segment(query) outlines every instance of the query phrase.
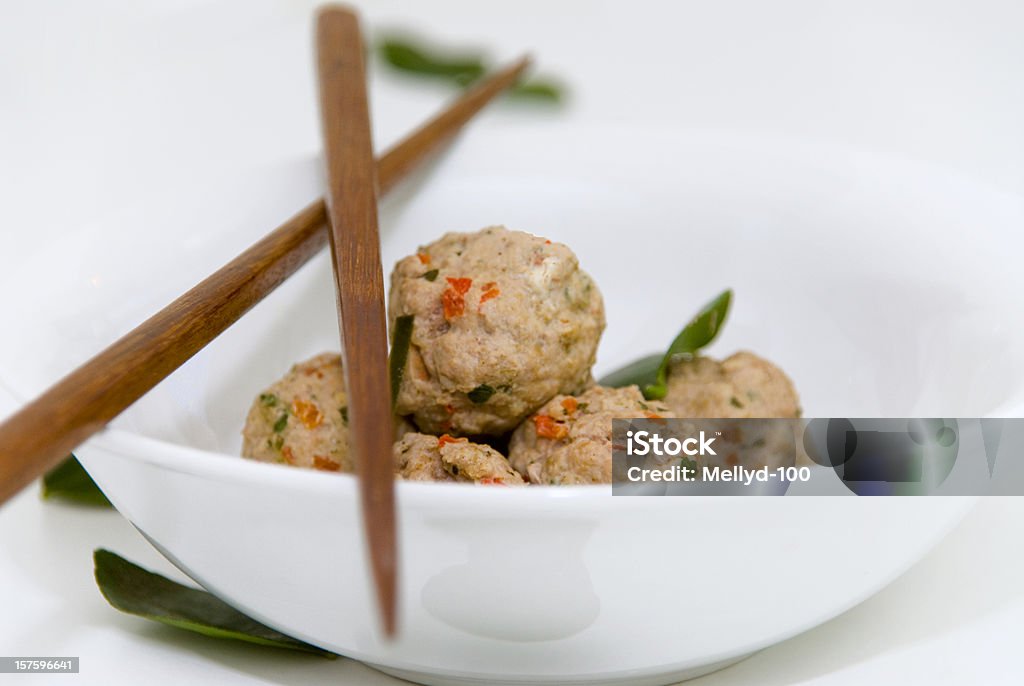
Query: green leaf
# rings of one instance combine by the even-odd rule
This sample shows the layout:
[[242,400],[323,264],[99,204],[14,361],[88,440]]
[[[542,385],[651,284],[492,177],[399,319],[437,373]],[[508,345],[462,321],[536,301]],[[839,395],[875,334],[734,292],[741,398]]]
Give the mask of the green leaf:
[[45,475],[42,480],[42,498],[47,499],[61,499],[94,506],[111,507],[111,503],[95,483],[74,455],[70,456]]
[[[376,50],[386,65],[408,74],[449,81],[459,87],[464,88],[476,83],[490,68],[481,54],[467,51],[455,52],[426,46],[420,40],[400,35],[389,35],[381,38],[377,44]],[[508,90],[508,96],[514,99],[536,102],[561,103],[564,95],[564,87],[551,78],[538,78],[519,84]]]
[[485,67],[480,56],[467,54],[460,55],[442,54],[438,51],[429,49],[407,37],[389,36],[381,39],[378,45],[378,52],[387,64],[396,69],[413,74],[450,79],[462,86],[484,75]]
[[278,647],[330,657],[334,654],[276,631],[241,613],[206,591],[188,587],[142,568],[108,550],[98,549],[94,551],[95,577],[101,593],[112,606],[120,611],[212,637],[234,639],[262,645]]
[[389,367],[391,387],[391,398],[393,407],[397,399],[401,386],[408,357],[413,329],[414,315],[403,315],[396,318],[393,336],[392,346],[389,359]]
[[606,386],[619,387],[635,384],[639,386],[647,399],[654,400],[664,399],[667,389],[667,377],[669,367],[674,358],[695,355],[699,350],[712,342],[723,326],[731,303],[732,292],[730,288],[719,295],[705,306],[680,332],[663,355],[649,355],[603,377],[599,383]]
[[562,101],[564,94],[564,88],[560,85],[551,80],[536,79],[519,84],[509,90],[509,96],[518,99],[541,101],[545,101],[553,103],[558,103]]
[[673,359],[678,356],[692,356],[703,347],[711,343],[717,335],[725,321],[732,298],[732,292],[729,288],[707,304],[683,329],[669,347],[658,368],[655,382],[643,387],[644,396],[650,399],[663,399],[667,391],[667,377],[668,369]]
[[482,404],[487,402],[493,395],[496,392],[494,388],[486,384],[481,384],[476,387],[467,393],[469,400],[475,404]]
[[625,366],[606,375],[598,381],[599,385],[615,388],[619,388],[631,385],[637,385],[642,389],[651,384],[655,383],[657,379],[657,373],[664,355],[659,353],[646,356],[626,365]]

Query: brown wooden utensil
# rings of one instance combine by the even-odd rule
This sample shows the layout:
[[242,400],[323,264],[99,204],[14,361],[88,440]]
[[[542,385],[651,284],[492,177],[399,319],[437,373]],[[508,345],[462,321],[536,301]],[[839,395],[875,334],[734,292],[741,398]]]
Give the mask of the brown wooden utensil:
[[342,348],[343,367],[347,388],[350,444],[359,480],[364,529],[380,608],[386,635],[394,635],[396,618],[397,550],[392,457],[393,428],[388,367],[384,280],[377,215],[377,186],[361,34],[358,18],[350,9],[334,6],[320,10],[317,21],[317,48],[321,111],[328,190],[326,195]]
[[[327,216],[324,202],[318,199],[207,278],[48,389],[0,424],[0,505],[62,459],[202,349],[309,260],[325,245]],[[380,193],[388,191],[449,139],[489,101],[517,81],[530,62],[525,58],[495,74],[458,98],[454,103],[382,156],[377,162]]]

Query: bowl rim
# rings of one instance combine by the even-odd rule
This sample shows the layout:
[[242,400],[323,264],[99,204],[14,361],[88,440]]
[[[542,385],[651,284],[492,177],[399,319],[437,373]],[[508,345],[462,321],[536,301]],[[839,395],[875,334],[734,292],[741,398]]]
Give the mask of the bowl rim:
[[[152,465],[163,470],[237,483],[242,482],[335,497],[356,498],[358,494],[358,480],[356,474],[328,472],[248,459],[244,456],[187,445],[143,435],[124,429],[108,426],[83,443],[74,452],[88,471],[88,463],[97,452]],[[440,499],[449,508],[466,508],[479,512],[482,506],[498,509],[572,505],[573,509],[606,508],[613,495],[611,484],[575,485],[531,484],[526,487],[496,487],[477,484],[416,481],[396,479],[397,508],[436,507]],[[691,496],[684,498],[615,497],[616,508],[647,509],[653,506],[674,507],[686,502],[724,502],[732,499],[713,496]],[[15,411],[28,402],[0,379],[0,419],[4,418],[5,410]],[[1020,416],[1024,407],[1013,407],[1012,401],[988,413],[987,417],[1007,417]]]

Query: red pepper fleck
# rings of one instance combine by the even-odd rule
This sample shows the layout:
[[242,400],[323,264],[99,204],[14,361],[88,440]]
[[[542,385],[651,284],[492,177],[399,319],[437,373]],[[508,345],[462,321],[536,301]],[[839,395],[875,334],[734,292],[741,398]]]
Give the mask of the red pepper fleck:
[[458,278],[448,277],[446,279],[454,290],[461,295],[463,295],[468,292],[472,284],[472,279],[468,278]]
[[539,414],[532,417],[532,421],[534,422],[537,435],[541,437],[556,440],[564,438],[568,435],[569,431],[568,427],[564,424],[557,422],[552,416]]
[[314,455],[314,460],[313,465],[315,469],[325,471],[340,471],[341,464],[332,459],[319,455]]
[[463,315],[465,311],[465,296],[472,284],[472,280],[468,278],[459,278],[447,277],[449,287],[442,293],[442,302],[444,311],[444,315],[447,320]]
[[429,254],[423,253],[417,253],[417,257],[421,263],[421,264],[426,265],[430,263],[431,259]]
[[291,465],[295,465],[295,460],[294,455],[290,446],[284,446],[281,451],[283,459],[287,464]]
[[468,442],[468,439],[464,437],[458,438],[453,437],[446,433],[441,436],[438,439],[437,447],[440,449],[445,445],[451,443],[459,443]]
[[565,398],[561,401],[561,405],[567,414],[571,414],[577,411],[578,407],[578,400],[574,397],[570,396]]
[[479,301],[478,312],[484,303],[500,295],[500,291],[495,282],[489,282],[483,285],[483,292],[480,297]]
[[507,485],[502,478],[498,477],[485,477],[480,479],[477,483],[484,485]]
[[550,239],[546,239],[545,242],[545,244],[549,245],[553,243],[552,242]]
[[292,404],[292,409],[294,414],[303,424],[308,429],[313,429],[319,426],[323,420],[323,416],[316,404],[299,400],[294,400]]

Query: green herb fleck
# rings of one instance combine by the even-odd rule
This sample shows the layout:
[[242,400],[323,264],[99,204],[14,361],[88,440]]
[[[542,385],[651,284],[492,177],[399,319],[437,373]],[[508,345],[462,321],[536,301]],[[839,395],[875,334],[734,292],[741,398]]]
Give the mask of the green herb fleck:
[[283,432],[287,425],[288,421],[288,416],[286,412],[280,416],[276,421],[273,426],[273,430],[275,433],[279,433]]
[[105,599],[118,610],[178,628],[217,638],[233,639],[261,645],[288,649],[333,658],[333,654],[276,631],[241,613],[206,591],[186,586],[144,569],[107,550],[99,549],[94,552],[95,578],[98,586]]
[[468,398],[475,404],[482,404],[487,402],[493,395],[496,392],[494,388],[486,384],[481,384],[467,393]]
[[342,406],[339,411],[344,425],[348,426],[349,421],[348,414],[348,406]]
[[696,461],[684,456],[680,458],[680,467],[684,470],[686,474],[692,478],[696,476],[698,466]]
[[259,400],[261,404],[266,407],[272,407],[277,405],[278,401],[277,396],[271,393],[264,393],[259,395]]
[[739,399],[734,396],[733,395],[730,399],[730,404],[735,407],[738,408],[743,408],[743,405]]
[[423,274],[422,277],[423,278],[430,282],[434,282],[439,274],[439,269],[432,269]]

